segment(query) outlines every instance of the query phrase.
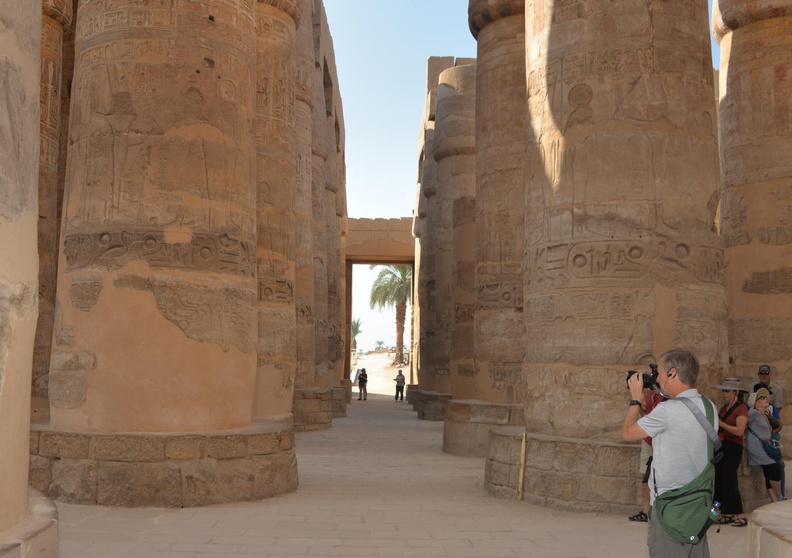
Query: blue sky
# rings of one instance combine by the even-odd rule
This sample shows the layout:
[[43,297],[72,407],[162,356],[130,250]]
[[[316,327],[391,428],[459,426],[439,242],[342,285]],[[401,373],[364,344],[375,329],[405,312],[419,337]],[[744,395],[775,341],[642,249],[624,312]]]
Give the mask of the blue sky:
[[[467,26],[467,0],[324,0],[335,51],[339,87],[343,103],[346,137],[347,197],[349,217],[411,217],[415,199],[419,132],[425,99],[427,57],[435,56],[476,57],[476,44]],[[354,270],[353,317],[363,319],[363,332],[358,338],[358,345],[365,350],[371,349],[378,339],[390,345],[395,343],[394,313],[368,310],[368,295],[376,270],[370,271],[367,266],[357,265]]]

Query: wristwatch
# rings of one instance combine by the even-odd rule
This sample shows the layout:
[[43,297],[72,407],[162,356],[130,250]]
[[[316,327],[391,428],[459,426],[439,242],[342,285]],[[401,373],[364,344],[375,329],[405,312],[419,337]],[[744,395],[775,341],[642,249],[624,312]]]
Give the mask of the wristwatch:
[[642,406],[642,402],[633,399],[633,400],[630,401],[629,406]]

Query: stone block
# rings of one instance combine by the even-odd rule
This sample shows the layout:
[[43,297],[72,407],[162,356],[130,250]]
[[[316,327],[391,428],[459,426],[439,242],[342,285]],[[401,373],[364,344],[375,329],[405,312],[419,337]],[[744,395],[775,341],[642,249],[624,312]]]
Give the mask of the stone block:
[[98,464],[94,461],[88,460],[54,460],[52,464],[52,481],[46,494],[51,498],[60,502],[76,504],[97,505]]
[[640,446],[636,444],[632,445],[623,444],[625,445],[604,445],[597,447],[593,461],[590,465],[589,473],[601,476],[613,476],[615,471],[622,471],[637,472],[639,470]]
[[96,435],[91,437],[89,451],[89,458],[100,461],[149,462],[158,462],[163,460],[165,455],[165,438],[161,437],[141,435]]
[[20,543],[15,543],[11,544],[0,544],[0,558],[22,558],[22,548]]
[[266,456],[255,456],[251,458],[254,465],[253,499],[259,499],[294,491],[298,485],[298,475],[296,455],[293,450]]
[[295,439],[294,430],[291,429],[287,431],[281,432],[280,437],[280,450],[284,451],[292,449],[294,446]]
[[321,401],[314,399],[295,399],[293,407],[293,412],[295,415],[299,414],[320,412],[321,408]]
[[566,501],[576,500],[575,494],[576,484],[576,475],[551,471],[544,471],[526,468],[525,473],[525,492],[549,498],[553,498]]
[[183,460],[202,459],[208,456],[209,450],[209,443],[206,437],[200,436],[179,436],[166,438],[165,445],[165,458],[172,460]]
[[526,466],[543,470],[550,470],[553,468],[555,444],[549,441],[533,438],[529,436],[527,440],[526,457]]
[[45,457],[54,457],[63,459],[76,460],[88,459],[89,455],[89,436],[81,434],[61,432],[42,431],[39,436],[39,443],[38,454]]
[[52,481],[52,464],[54,460],[49,458],[36,455],[29,455],[29,477],[28,484],[37,490],[45,494],[49,493],[49,488]]
[[[591,464],[595,459],[596,451],[596,447],[592,445],[586,445],[578,443],[560,442],[556,442],[553,454],[553,462],[552,469],[556,471],[561,471],[580,474],[586,474],[590,472]],[[637,467],[630,470],[637,471]],[[610,473],[615,470],[611,468]]]
[[38,455],[39,451],[39,444],[40,434],[37,430],[31,429],[30,434],[30,446],[29,453],[32,455]]
[[259,469],[250,457],[241,459],[231,459],[218,461],[217,466],[217,479],[216,484],[221,501],[227,502],[251,500],[253,492],[255,475]]
[[489,431],[488,436],[486,454],[488,458],[499,462],[519,464],[521,456],[521,437],[524,430],[514,427],[502,427]]
[[469,422],[471,419],[471,405],[464,401],[457,401],[451,400],[445,409],[446,414],[445,418],[446,421],[460,422]]
[[514,488],[518,488],[519,478],[519,466],[487,460],[485,467],[485,478],[492,484]]
[[589,502],[626,505],[639,503],[640,497],[636,483],[630,478],[613,476],[609,477],[590,475],[578,475],[575,482],[575,499],[584,502]]
[[265,434],[253,435],[248,437],[248,455],[266,455],[276,453],[280,450],[280,445],[281,441],[278,433],[272,433],[270,434]]
[[161,507],[181,507],[184,503],[180,465],[163,461],[158,463],[103,462],[99,464],[97,502],[100,506],[134,507],[146,506]]
[[182,486],[183,506],[188,507],[207,505],[222,502],[217,485],[217,476],[218,460],[211,458],[186,461],[180,464]]
[[510,406],[490,404],[472,404],[470,412],[470,421],[474,422],[501,425],[509,425],[509,412]]
[[212,436],[208,438],[209,448],[208,456],[217,459],[227,459],[245,457],[247,454],[247,440],[246,436],[240,435],[228,435],[224,436]]

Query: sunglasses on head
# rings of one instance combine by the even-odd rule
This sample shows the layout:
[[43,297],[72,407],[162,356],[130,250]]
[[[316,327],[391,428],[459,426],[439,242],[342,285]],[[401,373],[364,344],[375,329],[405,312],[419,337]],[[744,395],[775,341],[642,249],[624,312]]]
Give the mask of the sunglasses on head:
[[762,371],[764,372],[759,372],[758,375],[770,375],[770,372],[768,372]]

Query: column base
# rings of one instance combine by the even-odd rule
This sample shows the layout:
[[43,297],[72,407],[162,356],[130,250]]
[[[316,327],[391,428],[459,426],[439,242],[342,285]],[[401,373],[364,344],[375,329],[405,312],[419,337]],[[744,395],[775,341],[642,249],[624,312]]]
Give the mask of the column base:
[[445,409],[448,402],[452,399],[453,395],[449,393],[442,393],[431,391],[422,391],[418,394],[414,408],[418,413],[418,418],[422,420],[437,421],[443,421],[445,417]]
[[21,558],[34,556],[38,558],[58,558],[58,532],[57,509],[52,501],[36,490],[29,488],[28,501],[28,512],[21,522],[7,530],[0,532],[0,558]]
[[[542,435],[527,433],[527,441],[523,501],[559,510],[630,515],[641,505],[640,480],[638,476],[638,462],[641,448],[637,445]],[[485,469],[485,486],[492,495],[510,499],[517,499],[523,427],[502,427],[491,431],[487,451]]]
[[333,397],[332,402],[333,414],[333,418],[342,418],[347,416],[346,406],[347,408],[347,388],[343,386],[331,388]]
[[103,433],[59,431],[46,422],[31,423],[30,484],[54,500],[68,503],[122,507],[193,507],[225,502],[256,500],[296,490],[298,483],[293,427],[268,421],[255,420],[250,427],[217,432],[165,433]]
[[416,397],[416,395],[419,391],[419,384],[407,384],[405,387],[405,398],[408,404],[414,405]]
[[479,400],[452,400],[447,403],[445,410],[443,441],[443,451],[454,455],[482,457],[486,456],[488,439],[491,430],[507,426],[524,426],[524,415],[522,406],[514,405],[491,403]]
[[349,404],[352,400],[352,389],[353,385],[352,380],[348,379],[341,379],[340,384],[345,390],[346,403]]
[[293,423],[295,431],[308,431],[328,429],[332,427],[333,411],[333,388],[307,388],[294,390],[293,417]]
[[748,526],[749,528],[746,557],[751,558],[786,558],[792,555],[792,501],[784,501],[763,506],[750,515]]

